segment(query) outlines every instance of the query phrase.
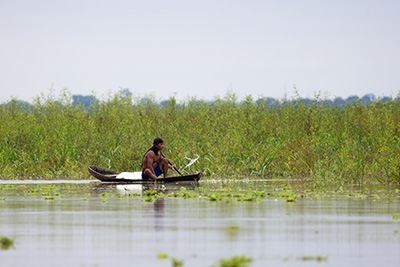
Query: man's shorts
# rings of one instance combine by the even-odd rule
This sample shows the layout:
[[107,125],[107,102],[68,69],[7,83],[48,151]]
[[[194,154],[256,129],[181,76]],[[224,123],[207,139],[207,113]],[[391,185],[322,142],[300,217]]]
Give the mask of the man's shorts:
[[[155,170],[155,174],[157,177],[161,175],[163,173],[160,168],[159,164],[158,162]],[[142,171],[142,178],[143,180],[147,180],[150,178],[146,176],[145,177],[144,171]]]

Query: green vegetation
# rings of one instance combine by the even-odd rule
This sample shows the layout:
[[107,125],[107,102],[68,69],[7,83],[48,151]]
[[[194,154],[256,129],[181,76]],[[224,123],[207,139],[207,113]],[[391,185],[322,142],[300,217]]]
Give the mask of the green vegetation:
[[183,267],[183,260],[179,260],[175,258],[171,258],[172,264],[173,267]]
[[14,240],[11,239],[6,237],[0,237],[0,248],[3,250],[7,250],[11,248],[14,248]]
[[[58,99],[53,96],[37,98],[30,108],[16,101],[0,106],[0,178],[5,179],[33,179],[88,178],[87,165],[96,165],[119,171],[136,171],[140,169],[142,157],[157,135],[166,141],[166,154],[181,168],[189,162],[185,157],[194,158],[200,156],[199,160],[184,171],[188,173],[200,171],[207,177],[218,178],[235,177],[253,177],[266,179],[280,177],[299,178],[311,178],[318,182],[361,183],[376,181],[384,183],[400,182],[400,100],[392,99],[385,102],[375,101],[367,105],[357,101],[338,107],[328,105],[317,97],[310,105],[297,99],[270,103],[263,101],[256,101],[249,97],[239,103],[233,94],[210,102],[192,99],[179,104],[173,97],[160,107],[153,99],[132,99],[131,95],[116,95],[87,108],[73,105],[70,93],[65,90]],[[209,198],[217,200],[214,195]]]
[[[171,257],[171,262],[173,267],[183,267],[183,260],[179,260],[173,257]],[[159,254],[158,252],[157,259],[162,260],[168,259],[168,255],[165,253],[160,252]]]
[[[399,197],[398,189],[388,190],[387,185],[367,184],[361,186],[355,185],[342,186],[339,188],[333,187],[329,189],[321,187],[315,187],[314,181],[302,182],[294,182],[290,187],[282,182],[264,183],[261,184],[253,181],[247,182],[240,181],[236,182],[231,182],[228,186],[222,183],[205,183],[198,187],[194,187],[187,189],[183,187],[177,188],[172,185],[153,185],[149,188],[144,187],[142,192],[130,192],[126,190],[123,192],[115,192],[103,191],[102,184],[93,183],[85,184],[59,184],[55,185],[37,184],[0,184],[0,203],[4,201],[7,202],[9,196],[31,196],[40,198],[46,200],[55,200],[60,201],[66,198],[73,196],[80,199],[84,202],[96,199],[106,204],[107,200],[113,201],[117,199],[124,201],[131,199],[140,199],[146,203],[154,203],[158,200],[178,198],[211,202],[218,205],[223,204],[254,202],[260,202],[266,199],[278,201],[286,201],[290,206],[299,199],[315,199],[335,197],[350,198],[355,200],[360,199],[369,199],[375,201],[381,199],[391,198],[395,199]],[[237,226],[232,225],[226,228],[228,232],[236,234],[239,230]],[[397,221],[400,218],[398,212],[389,216]],[[84,194],[80,193],[84,187],[91,192]],[[393,185],[393,189],[398,185]]]
[[160,252],[159,254],[158,252],[157,258],[160,259],[167,259],[168,257],[169,256],[165,253]]
[[250,258],[245,255],[241,256],[236,256],[229,259],[225,259],[221,260],[219,267],[249,267],[252,260]]
[[[242,256],[236,256],[229,259],[222,259],[216,266],[215,264],[210,267],[249,267],[252,260],[248,257],[244,255]],[[183,267],[183,260],[179,260],[175,258],[171,257],[172,266],[175,267]],[[168,255],[165,253],[160,253],[162,252],[158,253],[157,258],[160,260],[168,259]]]
[[305,261],[316,261],[318,262],[327,261],[327,257],[317,256],[316,257],[310,256],[306,256],[297,258],[298,260]]
[[[256,202],[269,196],[276,197],[286,199],[287,202],[295,202],[287,200],[298,196],[291,191],[287,191],[285,190],[283,194],[278,190],[275,196],[275,193],[266,193],[265,191],[261,191],[245,190],[245,192],[239,192],[239,188],[236,188],[234,193],[230,192],[220,192],[213,190],[202,191],[197,193],[195,192],[186,192],[186,189],[182,188],[181,187],[181,191],[168,193],[158,192],[154,190],[147,190],[143,192],[143,201],[146,202],[152,203],[156,202],[158,198],[177,198],[177,197],[186,199],[195,198],[201,198],[207,200],[211,202],[219,202],[223,201],[228,203],[232,203],[232,201]],[[127,194],[128,197],[137,195]],[[233,231],[236,228],[232,228]]]
[[228,231],[236,232],[239,228],[236,226],[229,226],[228,229]]

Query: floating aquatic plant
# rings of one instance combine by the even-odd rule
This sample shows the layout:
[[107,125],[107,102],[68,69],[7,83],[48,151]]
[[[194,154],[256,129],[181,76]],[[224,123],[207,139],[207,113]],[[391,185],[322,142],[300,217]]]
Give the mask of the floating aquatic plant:
[[158,194],[156,190],[146,190],[145,192],[144,190],[144,195],[147,196],[157,195]]
[[317,256],[305,256],[301,257],[298,257],[297,260],[308,261],[315,261],[319,262],[323,261],[327,261],[327,257]]
[[116,195],[113,193],[102,193],[101,192],[100,197],[104,198],[108,198],[113,197]]
[[143,199],[144,202],[153,203],[157,201],[157,197],[149,196],[145,196]]
[[163,259],[167,259],[168,257],[169,256],[165,253],[160,252],[159,254],[158,252],[157,258],[161,260]]
[[6,237],[0,237],[0,248],[3,250],[7,250],[11,248],[14,248],[14,240]]
[[243,256],[235,256],[229,259],[224,259],[220,261],[219,266],[220,267],[249,267],[251,262],[252,262],[251,258],[245,255],[241,255]]
[[172,264],[173,267],[183,267],[183,260],[179,260],[175,258],[171,258]]

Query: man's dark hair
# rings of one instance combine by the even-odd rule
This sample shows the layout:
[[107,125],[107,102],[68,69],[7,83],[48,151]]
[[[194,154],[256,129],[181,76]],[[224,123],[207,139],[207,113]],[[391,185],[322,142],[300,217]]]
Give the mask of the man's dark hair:
[[160,138],[158,137],[154,139],[153,144],[155,146],[159,144],[164,143],[164,141]]

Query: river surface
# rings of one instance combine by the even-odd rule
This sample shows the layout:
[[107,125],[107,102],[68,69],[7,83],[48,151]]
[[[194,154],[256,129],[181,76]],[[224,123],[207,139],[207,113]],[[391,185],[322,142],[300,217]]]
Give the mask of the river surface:
[[[399,186],[372,186],[334,193],[316,193],[297,197],[294,203],[273,195],[256,201],[210,201],[203,197],[185,199],[181,197],[164,197],[152,202],[145,202],[142,195],[145,190],[153,189],[168,192],[180,192],[184,186],[188,192],[198,192],[205,189],[212,190],[216,188],[228,190],[230,186],[206,182],[197,185],[172,185],[143,187],[139,185],[107,185],[86,181],[50,181],[46,182],[0,181],[0,237],[4,236],[14,240],[14,248],[0,250],[0,266],[172,266],[173,259],[183,261],[184,267],[197,267],[218,266],[220,260],[244,255],[251,259],[251,266],[400,266],[400,222],[395,215],[400,213]],[[274,193],[278,188],[267,183],[250,183],[245,187]],[[165,255],[166,259],[161,259],[160,255]]]

